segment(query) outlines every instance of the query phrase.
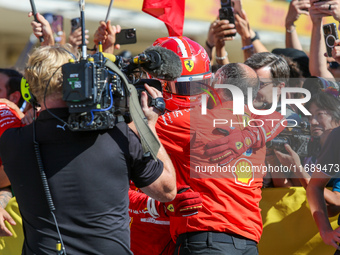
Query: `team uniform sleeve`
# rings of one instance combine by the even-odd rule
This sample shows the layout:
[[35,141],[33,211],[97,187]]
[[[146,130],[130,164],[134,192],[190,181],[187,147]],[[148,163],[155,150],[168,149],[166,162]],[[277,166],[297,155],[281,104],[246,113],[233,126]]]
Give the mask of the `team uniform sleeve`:
[[175,154],[183,153],[183,150],[188,150],[190,145],[190,137],[192,136],[192,132],[190,128],[190,110],[177,110],[179,111],[170,112],[163,115],[159,117],[156,127],[157,133],[161,142],[166,150],[168,154],[172,154],[177,155]]
[[1,104],[0,107],[0,137],[7,129],[17,127],[22,127],[21,120],[16,112],[10,108],[5,104]]
[[[5,104],[0,104],[0,138],[6,130],[11,128],[20,127],[22,126],[21,120],[18,115],[14,110],[10,108]],[[2,161],[0,157],[0,166],[2,165]]]
[[147,202],[149,197],[145,194],[141,192],[139,192],[135,190],[130,188],[129,191],[129,197],[130,203],[129,205],[130,213],[141,211],[145,210],[147,207]]

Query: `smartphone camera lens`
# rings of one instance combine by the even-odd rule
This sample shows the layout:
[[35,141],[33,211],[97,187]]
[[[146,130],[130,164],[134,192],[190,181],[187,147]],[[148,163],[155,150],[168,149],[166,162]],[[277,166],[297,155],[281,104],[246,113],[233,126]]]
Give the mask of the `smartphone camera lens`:
[[135,34],[133,30],[129,30],[128,32],[127,30],[126,36],[128,39],[132,38],[136,35]]
[[335,43],[335,37],[332,35],[328,35],[326,39],[327,46],[333,48]]

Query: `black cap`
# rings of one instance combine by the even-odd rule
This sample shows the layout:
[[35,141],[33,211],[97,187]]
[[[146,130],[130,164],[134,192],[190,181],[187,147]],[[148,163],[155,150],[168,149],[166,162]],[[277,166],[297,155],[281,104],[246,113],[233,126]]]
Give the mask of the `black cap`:
[[305,52],[303,51],[292,48],[276,48],[272,50],[272,53],[278,55],[283,55],[289,57],[294,61],[297,62],[299,67],[302,72],[302,75],[305,77],[310,77],[311,75],[309,71],[309,58]]

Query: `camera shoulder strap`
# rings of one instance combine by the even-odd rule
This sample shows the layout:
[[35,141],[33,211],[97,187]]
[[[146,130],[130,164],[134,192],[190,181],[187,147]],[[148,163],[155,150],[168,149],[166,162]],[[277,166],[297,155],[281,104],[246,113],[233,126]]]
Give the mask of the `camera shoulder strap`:
[[136,89],[133,85],[129,83],[123,72],[111,61],[107,60],[104,65],[118,74],[127,88],[129,107],[129,109],[132,119],[134,122],[141,139],[144,155],[150,152],[154,159],[157,161],[157,154],[160,147],[160,143],[149,127],[147,120],[142,110],[139,102],[138,95]]

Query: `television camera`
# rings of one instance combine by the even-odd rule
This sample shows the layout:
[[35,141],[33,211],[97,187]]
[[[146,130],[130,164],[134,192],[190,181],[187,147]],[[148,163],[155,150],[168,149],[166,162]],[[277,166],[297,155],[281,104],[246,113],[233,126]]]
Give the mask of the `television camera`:
[[[67,102],[70,114],[68,122],[68,127],[74,131],[87,131],[113,128],[117,122],[124,121],[128,123],[132,121],[129,108],[131,89],[131,85],[138,83],[140,79],[133,74],[137,68],[141,74],[141,68],[151,75],[160,79],[169,80],[173,80],[180,76],[182,71],[182,67],[179,57],[173,52],[158,46],[154,46],[149,48],[143,53],[132,59],[126,60],[118,56],[99,52],[76,61],[72,60],[68,63],[62,66],[63,80],[63,100]],[[161,101],[154,107],[165,108]],[[137,93],[142,93],[140,87]],[[149,80],[144,80],[147,84]],[[151,81],[151,86],[155,81]]]
[[[315,150],[314,145],[316,141],[315,137],[311,137],[310,130],[310,124],[307,122],[302,122],[298,125],[293,127],[287,127],[276,137],[272,140],[266,143],[267,148],[275,149],[283,152],[287,153],[284,146],[285,144],[289,144],[294,151],[301,157],[310,156]],[[313,144],[311,143],[313,140]]]

